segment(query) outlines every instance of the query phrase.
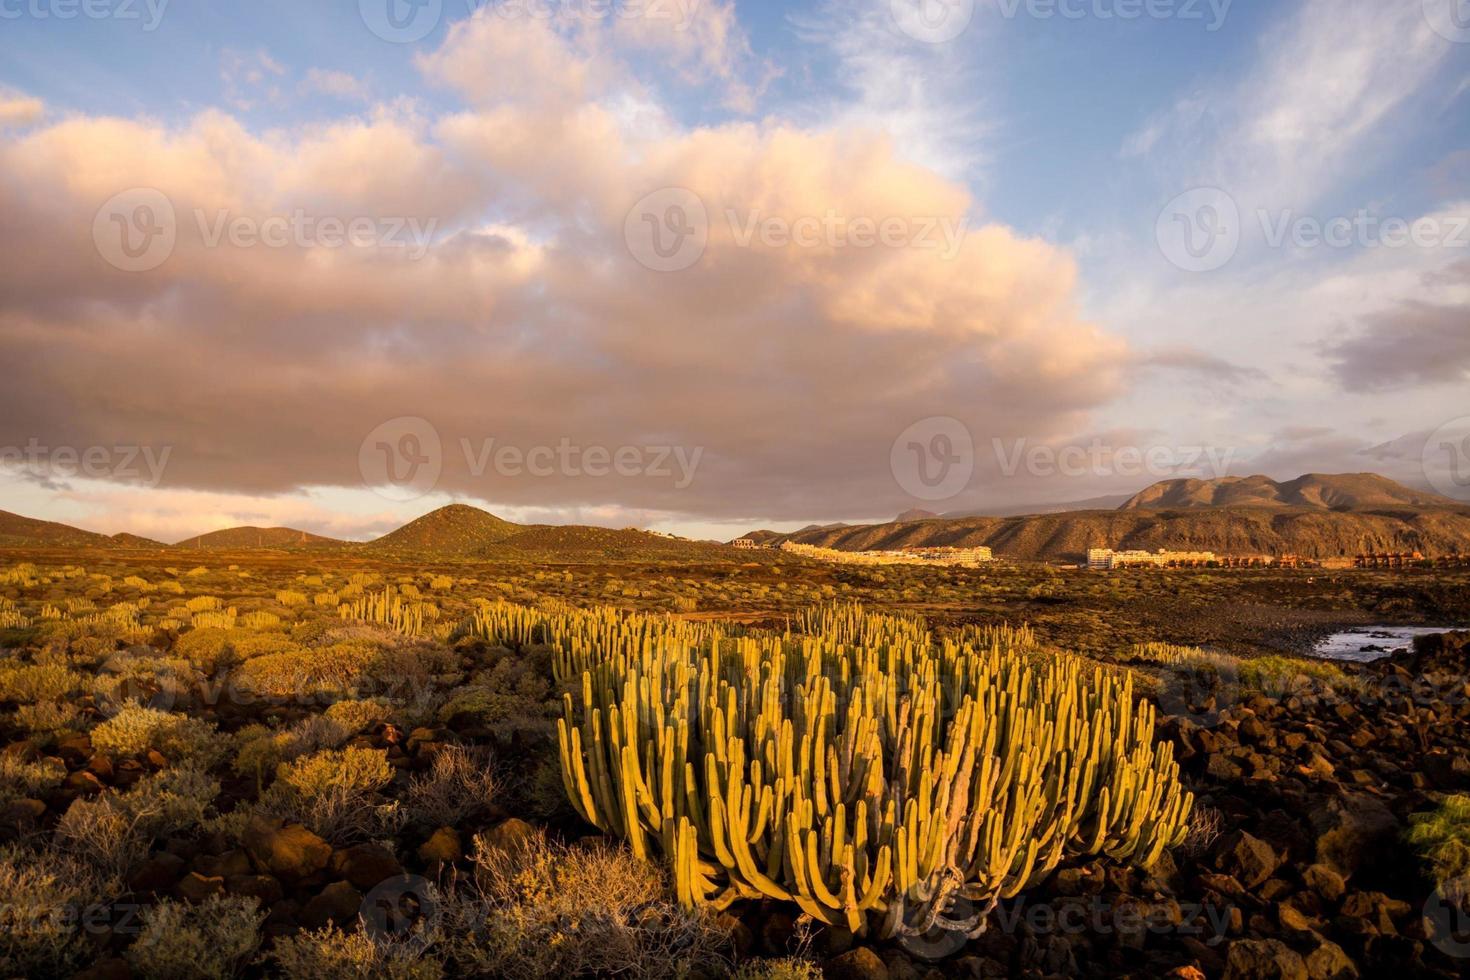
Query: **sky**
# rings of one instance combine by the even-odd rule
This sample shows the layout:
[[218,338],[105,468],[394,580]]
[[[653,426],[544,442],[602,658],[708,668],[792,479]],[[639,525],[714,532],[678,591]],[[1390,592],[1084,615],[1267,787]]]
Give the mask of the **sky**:
[[702,0],[344,0],[239,4],[146,0],[0,0],[0,509],[111,533],[125,530],[168,541],[243,523],[367,539],[454,500],[518,521],[633,526],[726,540],[753,528],[890,519],[901,511],[994,512],[1128,494],[1160,479],[1371,471],[1470,502],[1470,4],[1465,0],[906,0],[786,4]]

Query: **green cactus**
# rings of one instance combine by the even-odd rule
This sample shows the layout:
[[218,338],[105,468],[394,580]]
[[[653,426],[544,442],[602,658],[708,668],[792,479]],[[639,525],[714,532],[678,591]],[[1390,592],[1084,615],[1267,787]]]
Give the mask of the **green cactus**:
[[[1147,865],[1184,837],[1192,799],[1179,783],[1170,745],[1153,742],[1153,709],[1134,700],[1131,678],[1064,655],[1044,659],[1025,656],[999,641],[1030,634],[989,633],[990,646],[932,637],[920,620],[864,615],[858,607],[815,611],[799,621],[806,633],[737,638],[668,620],[603,612],[542,618],[546,638],[566,654],[558,672],[581,668],[581,698],[567,694],[557,736],[567,797],[585,820],[628,842],[635,855],[671,863],[680,901],[722,907],[740,897],[790,901],[818,920],[883,937],[926,932],[936,926],[978,934],[997,899],[1014,896],[1068,857],[1099,854]],[[950,918],[960,898],[980,907],[970,920]]]

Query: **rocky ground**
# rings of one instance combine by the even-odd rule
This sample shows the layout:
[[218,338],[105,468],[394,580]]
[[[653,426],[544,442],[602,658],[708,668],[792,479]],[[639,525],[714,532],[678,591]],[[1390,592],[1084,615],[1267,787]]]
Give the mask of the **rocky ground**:
[[1470,960],[1449,955],[1426,936],[1425,911],[1434,888],[1400,838],[1409,814],[1433,808],[1437,793],[1470,791],[1470,632],[1430,637],[1411,655],[1354,669],[1362,689],[1348,697],[1315,689],[1252,698],[1221,709],[1230,691],[1178,699],[1194,709],[1161,719],[1159,734],[1174,743],[1185,774],[1201,805],[1218,812],[1218,837],[1193,840],[1146,875],[1102,861],[1060,869],[1037,889],[993,914],[988,933],[953,959],[933,965],[903,949],[846,951],[830,963],[829,975],[898,980],[922,976],[1001,977],[1149,977],[1310,980],[1470,976]]
[[[807,934],[788,911],[772,905],[736,906],[725,921],[742,953],[785,956],[804,947],[821,959],[827,976],[871,980],[952,977],[1146,977],[1331,980],[1358,977],[1449,977],[1470,975],[1470,959],[1457,959],[1427,936],[1424,915],[1433,887],[1400,837],[1410,814],[1432,808],[1439,794],[1470,790],[1470,632],[1427,638],[1412,655],[1347,669],[1357,685],[1350,693],[1314,687],[1240,697],[1227,678],[1220,686],[1200,685],[1194,677],[1165,677],[1159,736],[1173,742],[1187,782],[1202,807],[1218,816],[1217,834],[1200,833],[1146,874],[1103,860],[1061,868],[1038,887],[996,909],[985,935],[966,945],[945,934],[874,947],[845,934]],[[535,830],[504,810],[482,814],[474,827],[426,827],[396,855],[371,843],[337,849],[304,828],[256,819],[237,845],[220,835],[167,841],[127,882],[138,902],[166,895],[196,902],[216,894],[254,896],[268,912],[268,936],[334,924],[350,928],[384,888],[388,903],[401,902],[405,875],[441,883],[461,868],[470,832],[485,829],[491,842],[510,844]],[[69,775],[51,797],[13,801],[0,816],[0,838],[12,841],[53,825],[74,799],[133,784],[168,761],[158,756],[111,761],[78,735],[53,750]],[[404,776],[426,770],[446,744],[487,735],[452,723],[408,732],[382,725],[360,740],[380,749]],[[88,931],[105,956],[86,977],[129,977],[120,953],[131,940],[128,906],[103,911]],[[242,801],[254,795],[247,779],[224,789]],[[5,751],[36,751],[21,742]]]

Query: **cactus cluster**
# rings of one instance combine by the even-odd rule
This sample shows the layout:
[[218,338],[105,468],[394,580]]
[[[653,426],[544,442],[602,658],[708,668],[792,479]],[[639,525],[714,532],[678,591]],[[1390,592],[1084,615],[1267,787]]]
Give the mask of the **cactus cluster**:
[[406,636],[420,636],[424,634],[426,621],[438,619],[439,611],[434,605],[411,598],[406,599],[394,588],[390,587],[378,592],[366,593],[351,601],[338,605],[339,618],[380,624]]
[[[617,638],[565,667],[581,664],[579,700],[568,693],[558,729],[564,788],[583,819],[627,841],[636,855],[672,864],[681,902],[721,907],[738,898],[787,900],[823,922],[882,937],[925,934],[936,928],[979,934],[996,900],[1015,895],[1068,857],[1099,854],[1146,865],[1184,838],[1193,798],[1181,787],[1170,745],[1155,742],[1153,708],[1134,699],[1131,678],[1066,656],[1030,657],[998,641],[982,648],[962,638],[934,638],[919,619],[869,616],[857,607],[820,609],[802,618],[803,635],[736,637],[670,624]],[[562,649],[579,648],[626,618],[606,615],[581,619],[576,644],[552,641]]]

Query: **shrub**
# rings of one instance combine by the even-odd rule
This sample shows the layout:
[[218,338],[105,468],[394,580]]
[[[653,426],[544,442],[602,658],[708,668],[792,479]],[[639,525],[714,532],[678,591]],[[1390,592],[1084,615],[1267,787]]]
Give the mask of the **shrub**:
[[126,958],[136,974],[158,980],[221,980],[235,976],[255,954],[260,942],[259,927],[265,916],[257,911],[257,901],[252,898],[213,896],[200,904],[190,905],[167,899],[142,912],[142,931],[126,953]]
[[300,823],[328,841],[339,844],[391,834],[401,823],[402,816],[396,801],[380,801],[377,793],[393,778],[384,751],[350,747],[341,751],[324,751],[277,766],[277,781],[261,796],[261,807],[268,814]]
[[708,912],[682,908],[672,900],[665,872],[618,848],[604,846],[568,848],[535,837],[508,851],[488,848],[482,838],[475,839],[475,872],[464,894],[452,896],[446,903],[445,951],[453,972],[500,976],[515,980],[549,977],[622,976],[656,978],[685,977],[702,972],[718,975],[727,970],[722,954],[727,940]]
[[324,717],[342,727],[350,737],[373,729],[378,725],[386,722],[392,713],[391,706],[380,702],[361,700],[339,701],[329,706],[324,713]]
[[32,704],[45,701],[58,701],[82,689],[87,681],[82,675],[59,664],[33,664],[0,667],[0,700],[25,704]]
[[35,798],[42,797],[62,784],[67,775],[65,764],[56,759],[24,760],[16,753],[0,753],[0,803],[23,798]]
[[444,976],[442,965],[435,960],[417,957],[412,947],[374,940],[362,932],[344,933],[331,926],[324,929],[277,940],[271,954],[282,976],[291,980],[438,980]]
[[287,652],[261,655],[247,660],[235,670],[236,683],[250,691],[267,698],[286,698],[325,695],[339,696],[353,692],[359,687],[365,668],[374,660],[375,652],[369,645],[358,643],[341,643],[325,647],[298,649]]
[[731,980],[822,980],[823,974],[819,967],[813,962],[795,957],[777,959],[748,961],[740,965],[731,976]]
[[342,751],[323,751],[280,766],[277,773],[277,781],[291,787],[305,797],[315,797],[333,789],[364,793],[377,791],[391,781],[393,770],[386,760],[386,753],[382,750],[350,747]]
[[485,756],[462,746],[447,746],[436,754],[429,772],[414,777],[409,786],[405,808],[410,819],[433,828],[458,825],[469,817],[484,813],[493,805],[499,789]]
[[113,757],[138,755],[154,748],[171,761],[194,764],[204,769],[210,768],[225,755],[227,740],[208,722],[127,702],[115,716],[93,728],[91,739],[94,748]]
[[153,840],[197,829],[220,790],[219,783],[194,768],[169,769],[144,779],[126,793],[75,800],[63,815],[56,828],[56,840],[65,849],[108,875],[123,878],[147,856]]
[[18,728],[30,735],[33,741],[40,745],[49,745],[59,740],[64,734],[80,732],[84,728],[79,709],[71,702],[40,702],[36,704],[19,706],[12,717]]
[[11,846],[0,850],[0,974],[9,977],[50,977],[71,975],[95,950],[87,935],[78,926],[77,916],[80,911],[98,909],[111,902],[123,889],[117,880],[99,876],[90,867],[71,857],[52,851],[33,853]]
[[1436,810],[1411,815],[1406,837],[1410,845],[1420,854],[1437,883],[1442,884],[1470,875],[1470,795],[1453,795],[1445,798]]

